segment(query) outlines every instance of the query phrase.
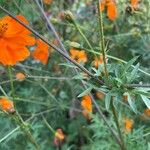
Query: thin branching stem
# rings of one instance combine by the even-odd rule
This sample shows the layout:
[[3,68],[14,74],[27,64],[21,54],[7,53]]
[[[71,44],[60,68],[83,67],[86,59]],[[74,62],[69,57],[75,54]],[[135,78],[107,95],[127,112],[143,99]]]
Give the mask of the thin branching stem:
[[100,39],[100,45],[103,57],[104,66],[104,70],[106,77],[108,77],[107,64],[106,57],[106,53],[105,44],[104,37],[103,22],[102,13],[100,9],[101,9],[100,1],[98,0],[97,1],[98,15],[99,25],[100,37],[101,41]]
[[126,150],[123,138],[123,135],[122,135],[119,123],[118,116],[113,103],[113,97],[111,100],[111,107],[113,114],[114,118],[117,128],[119,136],[121,141],[121,145],[120,146],[121,150]]
[[88,39],[87,39],[85,35],[78,24],[74,18],[72,18],[73,20],[72,19],[73,22],[72,23],[74,26],[78,31],[81,35],[89,47],[92,51],[95,57],[97,57],[95,53],[94,54],[94,50]]
[[[99,21],[99,27],[101,39],[100,42],[102,52],[104,65],[105,77],[106,75],[107,79],[109,79],[109,75],[107,69],[106,53],[105,49],[104,36],[103,21],[101,9],[101,5],[99,0],[97,0],[98,15]],[[121,150],[125,150],[126,149],[124,143],[123,137],[121,131],[118,119],[117,113],[114,106],[113,101],[113,99],[111,99],[111,106],[114,118],[117,128],[120,139],[119,141],[121,142],[117,144],[121,145],[120,146]]]
[[43,119],[44,122],[50,131],[54,134],[55,134],[55,131],[52,127],[47,121],[43,115],[41,115]]
[[58,34],[55,29],[49,18],[47,17],[43,9],[43,7],[41,7],[41,6],[37,0],[34,0],[34,1],[37,5],[40,11],[43,16],[43,17],[47,24],[48,25],[48,29],[51,30],[55,37],[58,41],[58,42],[60,45],[63,51],[67,54],[68,54],[68,53],[63,44],[61,40],[58,35]]
[[[28,138],[29,141],[35,146],[36,150],[39,150],[39,147],[37,143],[30,132],[30,130],[29,132],[26,128],[26,126],[22,118],[19,114],[17,110],[16,111],[14,115],[12,115],[12,117],[15,121],[21,128],[22,130]],[[11,90],[13,101],[15,100],[14,89],[13,79],[12,72],[12,67],[10,66],[8,66],[8,72],[10,80],[11,88]]]
[[13,77],[12,74],[12,67],[10,66],[8,66],[8,73],[10,80],[11,92],[13,99],[14,100],[15,100],[14,91]]

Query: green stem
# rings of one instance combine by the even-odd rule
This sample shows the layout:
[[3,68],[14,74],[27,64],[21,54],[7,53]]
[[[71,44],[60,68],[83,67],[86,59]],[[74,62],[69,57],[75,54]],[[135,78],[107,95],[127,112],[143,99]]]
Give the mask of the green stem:
[[97,1],[98,15],[99,25],[100,35],[101,41],[100,39],[100,44],[102,52],[104,65],[104,71],[107,78],[108,76],[107,66],[106,55],[105,46],[104,35],[103,22],[102,13],[100,9],[101,9],[100,1],[98,0]]
[[30,142],[31,143],[35,146],[36,150],[40,150],[40,149],[37,143],[33,137],[30,131],[29,132],[23,120],[17,111],[16,111],[15,115],[13,117],[16,122],[20,127],[27,137]]
[[43,120],[46,125],[51,131],[54,135],[55,133],[55,131],[52,127],[47,121],[43,115],[42,116]]
[[73,21],[72,19],[73,22],[72,22],[74,26],[78,31],[81,35],[89,47],[93,52],[94,56],[97,57],[95,53],[94,54],[94,50],[89,41],[86,37],[84,33],[83,32],[80,27],[72,17]]
[[15,99],[14,90],[13,78],[12,73],[12,67],[10,66],[8,66],[8,72],[10,80],[11,92],[13,100]]
[[122,133],[121,132],[119,123],[117,113],[114,106],[113,101],[113,99],[111,99],[111,107],[113,114],[114,118],[117,128],[119,136],[121,141],[121,145],[120,146],[121,150],[126,150],[124,142]]
[[[16,122],[20,127],[22,130],[27,136],[30,142],[34,145],[37,150],[39,150],[39,146],[38,145],[34,139],[31,133],[26,128],[26,126],[22,118],[17,111],[17,109],[15,115],[13,115],[13,117]],[[12,67],[10,66],[8,66],[8,72],[10,80],[11,87],[11,91],[13,99],[14,100],[15,100],[14,89],[13,79],[12,72]]]
[[[114,60],[115,60],[121,63],[126,64],[127,64],[127,61],[125,61],[121,59],[114,56],[108,55],[106,55],[106,57],[111,59]],[[146,75],[150,77],[150,73],[147,72],[141,69],[139,69],[139,71]],[[91,50],[84,47],[82,48],[88,51],[88,52],[93,53],[93,51],[91,51]],[[101,53],[95,51],[94,53],[98,55],[101,55]],[[133,64],[131,67],[135,68],[135,67]]]

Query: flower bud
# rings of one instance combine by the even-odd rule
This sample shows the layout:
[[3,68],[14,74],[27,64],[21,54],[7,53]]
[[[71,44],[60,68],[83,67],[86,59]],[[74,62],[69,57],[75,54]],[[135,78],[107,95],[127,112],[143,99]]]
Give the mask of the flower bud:
[[20,72],[16,74],[16,77],[17,81],[21,81],[25,80],[26,76],[22,73]]
[[13,102],[4,97],[5,98],[1,98],[0,101],[0,106],[1,110],[5,111],[6,112],[11,114],[15,113],[14,105]]
[[58,128],[55,133],[54,144],[56,147],[60,147],[65,139],[66,136],[65,135],[63,132],[64,131],[60,128]]
[[64,11],[65,19],[71,23],[75,22],[74,21],[74,16],[73,15],[70,11],[66,11],[65,13]]

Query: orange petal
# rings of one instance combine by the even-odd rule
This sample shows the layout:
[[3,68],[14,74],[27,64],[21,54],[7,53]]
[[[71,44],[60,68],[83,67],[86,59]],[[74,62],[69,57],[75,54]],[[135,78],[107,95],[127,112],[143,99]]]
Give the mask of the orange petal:
[[42,1],[46,4],[51,4],[53,0],[44,0]]
[[89,95],[85,95],[87,96],[83,96],[81,103],[82,108],[88,112],[91,113],[92,111],[92,101]]
[[116,19],[117,17],[117,10],[116,3],[114,1],[110,1],[107,5],[107,14],[108,18],[112,21]]
[[4,97],[5,98],[1,98],[0,101],[0,108],[4,111],[12,111],[12,108],[14,111],[14,107],[13,102]]
[[138,6],[139,0],[130,0],[131,7],[132,6],[135,10]]
[[4,65],[14,65],[19,61],[24,61],[30,54],[29,50],[25,47],[20,47],[22,46],[15,47],[15,50],[14,47],[10,47],[10,45],[9,45],[4,41],[1,39],[0,41],[0,45],[3,45],[1,46],[2,50],[0,50],[0,62]]
[[44,64],[46,64],[48,60],[49,55],[49,51],[48,50],[49,46],[40,40],[38,40],[40,39],[36,40],[37,44],[37,48],[34,50],[32,54],[33,58],[40,61]]

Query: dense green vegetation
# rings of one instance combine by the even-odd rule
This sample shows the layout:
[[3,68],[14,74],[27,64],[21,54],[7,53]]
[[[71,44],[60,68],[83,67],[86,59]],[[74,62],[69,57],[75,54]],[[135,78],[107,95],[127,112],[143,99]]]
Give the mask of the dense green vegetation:
[[[150,144],[150,67],[150,10],[149,12],[150,4],[149,0],[142,1],[130,0],[107,0],[104,4],[105,8],[102,12],[103,5],[99,4],[106,1],[89,0],[0,0],[0,39],[0,150],[22,150],[34,149],[47,150],[120,150],[150,150]],[[27,39],[24,29],[11,21],[3,19],[10,14],[15,17],[18,15],[24,16],[29,23],[22,22],[34,30],[30,33],[31,38],[35,38],[37,43],[31,44],[32,39]],[[16,59],[26,54],[19,48],[22,46],[27,47],[31,54],[22,61],[18,59],[17,63],[12,64],[9,58]],[[33,55],[36,48],[44,50]],[[9,34],[15,36],[14,40],[10,39]],[[41,38],[41,46],[36,40]],[[1,25],[6,25],[7,21],[9,25],[5,28]],[[49,47],[48,54],[44,51]],[[4,99],[9,100],[7,104]],[[8,31],[8,35],[3,33]],[[20,49],[20,54],[16,52]],[[47,61],[45,56],[49,56]],[[9,46],[5,45],[7,41]],[[26,40],[28,43],[23,44]],[[136,5],[132,5],[134,1]]]

